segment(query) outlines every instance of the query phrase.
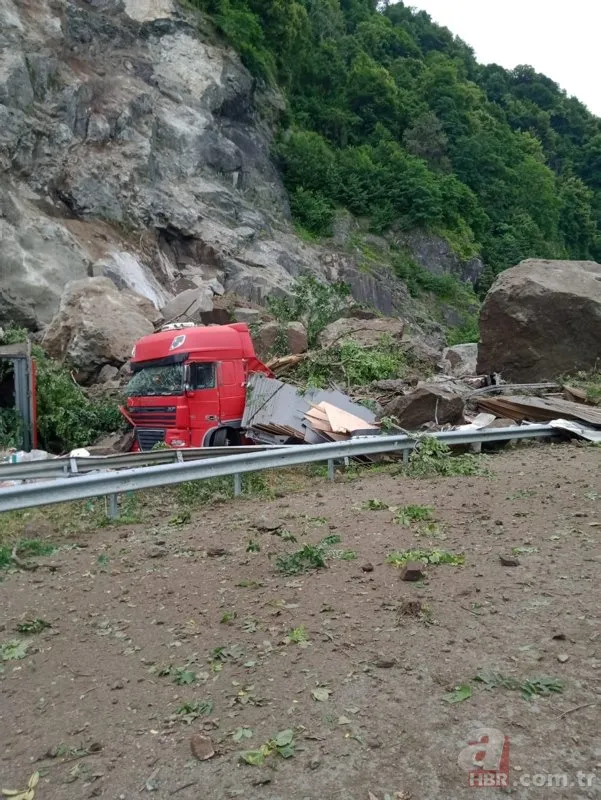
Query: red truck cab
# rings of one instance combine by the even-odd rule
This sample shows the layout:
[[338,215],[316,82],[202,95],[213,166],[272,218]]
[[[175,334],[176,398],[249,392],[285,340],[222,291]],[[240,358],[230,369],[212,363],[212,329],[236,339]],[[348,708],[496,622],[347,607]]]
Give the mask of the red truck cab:
[[188,323],[166,325],[160,332],[143,337],[134,345],[130,364],[133,375],[125,389],[127,407],[120,410],[134,428],[135,436],[134,450],[150,450],[159,442],[177,448],[239,444],[242,434],[241,425],[245,404],[247,379],[250,372],[262,372],[271,376],[271,372],[256,356],[248,326],[243,323],[219,326],[201,327]]

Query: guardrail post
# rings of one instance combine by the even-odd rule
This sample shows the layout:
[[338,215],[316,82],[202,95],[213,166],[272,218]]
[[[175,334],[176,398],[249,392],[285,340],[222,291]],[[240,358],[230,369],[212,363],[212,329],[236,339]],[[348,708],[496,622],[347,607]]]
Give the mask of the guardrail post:
[[107,514],[110,519],[116,519],[119,517],[118,496],[115,492],[114,494],[110,494],[107,498],[108,502],[108,507]]
[[327,464],[327,475],[329,480],[333,481],[335,478],[335,471],[334,460],[332,459],[328,459]]
[[408,463],[409,461],[409,453],[410,451],[406,449],[405,448],[402,452],[402,457],[403,463]]
[[240,473],[235,473],[233,477],[234,477],[234,496],[239,497],[242,493],[242,481]]

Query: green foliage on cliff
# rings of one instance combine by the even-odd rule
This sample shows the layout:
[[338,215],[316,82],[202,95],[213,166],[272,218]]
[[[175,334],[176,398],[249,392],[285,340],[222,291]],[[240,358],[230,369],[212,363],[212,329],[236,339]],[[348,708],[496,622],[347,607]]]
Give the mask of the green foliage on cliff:
[[567,96],[553,81],[524,65],[508,71],[496,65],[479,66],[470,47],[446,29],[434,24],[426,12],[413,10],[403,2],[377,4],[375,0],[190,0],[209,16],[261,82],[280,85],[288,102],[276,148],[297,222],[314,235],[329,235],[335,207],[345,207],[358,216],[368,217],[373,231],[419,226],[447,233],[450,241],[481,252],[489,268],[484,283],[493,279],[495,273],[527,257],[601,258],[601,123],[577,99]]
[[[37,385],[37,416],[39,440],[39,447],[54,453],[59,453],[90,444],[102,434],[119,430],[123,424],[123,420],[115,402],[90,399],[72,378],[68,368],[47,356],[41,347],[35,344],[31,350],[36,363]],[[13,424],[0,429],[0,446],[18,446],[18,417],[9,411],[4,411],[2,417],[5,423],[12,417]],[[0,336],[0,346],[25,341],[28,332],[19,328],[8,328]]]

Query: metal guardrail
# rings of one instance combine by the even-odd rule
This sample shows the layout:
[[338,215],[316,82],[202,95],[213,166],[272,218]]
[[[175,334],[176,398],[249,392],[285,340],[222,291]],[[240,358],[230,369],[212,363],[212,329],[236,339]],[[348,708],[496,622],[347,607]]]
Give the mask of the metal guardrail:
[[[64,479],[12,486],[0,490],[0,512],[107,495],[111,497],[110,514],[116,516],[117,508],[116,497],[118,493],[180,484],[186,482],[230,475],[234,477],[235,493],[239,495],[241,486],[240,476],[244,473],[324,461],[328,461],[328,476],[334,478],[334,460],[365,455],[371,455],[402,451],[407,456],[421,438],[405,435],[363,437],[339,443],[312,445],[293,445],[282,448],[241,453],[204,459],[126,469],[116,472],[100,472]],[[465,445],[533,438],[549,438],[557,435],[558,431],[548,425],[528,425],[475,431],[450,431],[433,434],[438,440],[450,445]]]
[[29,462],[9,463],[0,463],[0,481],[11,480],[23,480],[66,477],[106,469],[118,470],[130,467],[147,466],[196,460],[224,455],[253,452],[280,447],[280,445],[249,445],[247,446],[232,446],[177,449],[159,449],[154,451],[134,452],[105,456],[74,457],[66,456]]

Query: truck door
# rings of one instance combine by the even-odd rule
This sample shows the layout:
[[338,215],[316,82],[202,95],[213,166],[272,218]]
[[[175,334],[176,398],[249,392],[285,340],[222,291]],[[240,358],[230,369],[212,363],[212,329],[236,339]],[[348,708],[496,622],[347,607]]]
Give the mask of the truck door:
[[217,387],[217,366],[215,362],[189,363],[189,376],[186,394],[188,400],[191,435],[190,442],[191,446],[202,446],[205,433],[211,429],[217,428],[220,423],[220,410],[219,391]]
[[244,410],[246,393],[245,385],[244,362],[239,359],[232,361],[223,361],[218,364],[218,380],[221,409],[221,423],[236,427],[240,426]]

